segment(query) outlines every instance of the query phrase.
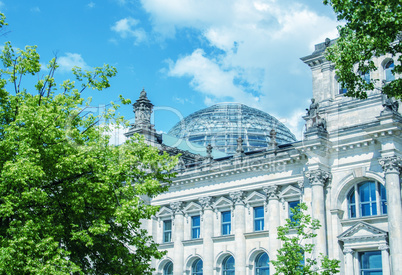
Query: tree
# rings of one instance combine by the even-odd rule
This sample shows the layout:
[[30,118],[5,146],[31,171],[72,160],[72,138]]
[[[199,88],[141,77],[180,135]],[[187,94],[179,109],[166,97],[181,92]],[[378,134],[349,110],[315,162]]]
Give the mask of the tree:
[[312,254],[315,246],[312,242],[312,239],[316,237],[314,231],[321,227],[319,220],[310,218],[312,217],[304,212],[307,211],[307,205],[302,203],[291,210],[294,214],[292,220],[287,218],[287,223],[283,226],[278,226],[278,239],[282,241],[282,246],[277,252],[277,260],[273,261],[272,262],[276,269],[275,275],[285,274],[288,275],[301,275],[310,274],[315,275],[320,274],[327,275],[339,273],[339,265],[340,261],[335,259],[331,260],[326,256],[320,255],[321,266],[317,267],[318,262],[317,259],[310,258],[305,256]]
[[[402,5],[400,0],[371,0],[367,1],[355,0],[324,0],[323,3],[332,6],[336,14],[339,21],[345,20],[346,24],[338,27],[340,36],[335,45],[327,50],[327,57],[330,61],[334,62],[338,79],[343,88],[347,89],[346,95],[363,99],[367,97],[367,91],[371,90],[378,89],[389,97],[394,97],[400,99],[402,96],[402,79],[396,79],[387,83],[378,83],[379,79],[372,79],[369,83],[360,76],[377,70],[377,65],[373,62],[373,58],[388,54],[397,58],[398,63],[395,62],[395,66],[392,72],[394,75],[402,73],[401,56]],[[381,85],[374,85],[377,83]]]
[[[114,103],[101,115],[90,113],[88,107],[90,100],[84,100],[82,93],[88,89],[100,90],[110,87],[109,78],[115,76],[116,69],[107,65],[95,68],[92,72],[74,68],[75,81],[66,80],[58,87],[54,76],[58,66],[55,58],[48,63],[48,74],[41,78],[32,89],[23,89],[24,80],[31,75],[38,79],[41,71],[40,58],[35,46],[28,46],[24,49],[15,49],[7,41],[0,57],[2,65],[0,80],[0,274],[151,274],[149,263],[151,257],[160,258],[165,254],[158,251],[157,245],[140,226],[142,219],[149,219],[159,208],[145,204],[144,196],[152,197],[166,190],[162,182],[169,183],[173,175],[170,171],[176,164],[177,158],[162,154],[155,148],[147,146],[138,135],[119,146],[111,146],[106,132],[125,121],[116,112],[118,105]],[[129,104],[129,100],[121,98],[123,104]],[[100,121],[110,121],[108,125]]]

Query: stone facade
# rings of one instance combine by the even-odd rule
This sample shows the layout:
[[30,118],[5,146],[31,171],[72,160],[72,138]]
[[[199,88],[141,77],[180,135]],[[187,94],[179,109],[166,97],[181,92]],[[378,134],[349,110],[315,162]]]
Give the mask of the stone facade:
[[[301,59],[313,70],[313,96],[317,105],[312,106],[305,117],[307,129],[302,140],[288,145],[270,146],[267,150],[200,162],[196,165],[189,165],[189,158],[182,166],[169,191],[151,200],[151,204],[161,206],[160,211],[151,221],[144,221],[144,226],[167,253],[163,259],[151,262],[157,274],[232,274],[241,275],[256,274],[256,262],[266,253],[271,261],[276,258],[275,252],[281,245],[277,238],[277,226],[285,224],[285,219],[290,217],[289,209],[297,200],[307,203],[311,215],[321,221],[322,226],[314,240],[316,247],[313,257],[320,253],[341,260],[341,274],[360,274],[366,268],[374,270],[379,267],[361,266],[364,258],[381,265],[382,274],[402,274],[402,217],[400,173],[402,165],[400,156],[402,118],[399,113],[387,107],[381,94],[373,90],[366,101],[348,98],[339,93],[334,68],[322,55],[328,42],[316,45],[315,53]],[[376,77],[381,78],[384,73],[381,65],[392,57],[382,57],[374,61],[380,64]],[[271,265],[260,269],[258,274],[273,274],[275,268]],[[197,273],[195,263],[199,264],[202,259],[203,273]],[[235,261],[233,273],[231,263]],[[169,268],[173,262],[172,273]]]

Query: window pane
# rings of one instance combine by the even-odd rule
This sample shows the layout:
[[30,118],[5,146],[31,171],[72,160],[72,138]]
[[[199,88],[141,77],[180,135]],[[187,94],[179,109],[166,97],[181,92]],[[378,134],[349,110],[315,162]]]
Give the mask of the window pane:
[[387,214],[387,206],[386,195],[386,191],[385,187],[381,184],[379,182],[380,189],[379,187],[380,191],[381,205],[381,214]]
[[164,243],[169,242],[171,242],[171,234],[172,224],[171,220],[165,220],[167,221],[163,221],[163,241]]
[[170,262],[166,264],[163,270],[163,275],[173,275],[173,264],[174,263]]
[[231,220],[231,215],[230,211],[225,211],[227,212],[222,212],[222,221],[225,222],[230,222]]
[[230,211],[226,211],[221,213],[222,219],[222,235],[227,235],[231,234],[231,213]]
[[289,217],[291,221],[294,221],[293,217],[294,215],[293,211],[292,213],[292,209],[293,209],[299,205],[300,201],[291,201],[293,202],[289,202]]
[[195,239],[200,237],[200,216],[194,216],[190,219],[192,219],[192,238]]
[[259,231],[264,230],[264,207],[254,207],[254,229],[255,231]]
[[193,216],[192,219],[192,225],[193,227],[200,226],[200,216]]
[[361,275],[365,275],[382,274],[382,269],[381,252],[379,251],[370,251],[368,252],[363,252],[359,253],[359,257],[360,265]]

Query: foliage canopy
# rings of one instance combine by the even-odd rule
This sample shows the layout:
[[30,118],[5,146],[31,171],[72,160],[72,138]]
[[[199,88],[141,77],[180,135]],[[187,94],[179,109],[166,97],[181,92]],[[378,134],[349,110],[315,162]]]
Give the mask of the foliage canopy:
[[[55,58],[47,66],[47,75],[40,77],[41,70],[40,59],[35,46],[28,46],[24,49],[15,49],[7,41],[1,54],[0,85],[0,274],[152,274],[148,263],[151,257],[160,258],[164,253],[157,251],[157,245],[140,226],[140,219],[148,219],[157,212],[157,207],[146,204],[143,197],[152,197],[166,190],[161,182],[169,183],[173,174],[169,172],[175,165],[177,158],[162,154],[155,148],[149,147],[137,136],[119,146],[109,146],[109,137],[105,134],[125,120],[115,113],[118,105],[111,103],[111,107],[101,115],[90,113],[88,107],[90,100],[86,100],[81,96],[86,89],[102,90],[109,87],[109,78],[115,76],[116,69],[107,65],[95,68],[92,72],[74,68],[75,81],[67,80],[57,86],[54,76],[58,66]],[[23,89],[24,80],[31,75],[39,79],[32,89]],[[109,121],[114,124],[100,123],[100,119]],[[4,16],[1,15],[0,26],[4,25]],[[124,104],[130,100],[121,99]]]
[[319,220],[313,218],[304,212],[307,211],[307,205],[302,203],[290,210],[294,213],[292,220],[288,219],[286,225],[278,227],[278,239],[282,241],[282,246],[277,252],[277,260],[273,261],[272,262],[275,267],[276,271],[274,275],[279,275],[283,274],[292,275],[319,275],[317,274],[329,275],[339,273],[339,265],[340,261],[335,259],[331,260],[326,256],[320,255],[321,266],[317,266],[318,262],[317,259],[308,257],[313,254],[315,246],[311,241],[318,235],[313,232],[321,227]]
[[[371,90],[378,89],[389,97],[394,97],[400,99],[402,96],[402,79],[396,79],[387,83],[378,83],[379,79],[372,79],[368,84],[360,75],[378,70],[378,65],[373,62],[373,57],[379,57],[388,54],[394,57],[395,65],[393,70],[393,74],[402,74],[402,67],[401,63],[402,59],[401,53],[402,47],[401,41],[402,21],[402,5],[400,0],[369,0],[365,1],[357,0],[324,0],[323,3],[332,6],[336,14],[339,21],[345,21],[346,25],[338,27],[340,36],[335,45],[327,50],[329,60],[335,63],[338,80],[347,91],[346,95],[363,99],[367,97],[367,91]],[[357,65],[357,70],[353,67]]]

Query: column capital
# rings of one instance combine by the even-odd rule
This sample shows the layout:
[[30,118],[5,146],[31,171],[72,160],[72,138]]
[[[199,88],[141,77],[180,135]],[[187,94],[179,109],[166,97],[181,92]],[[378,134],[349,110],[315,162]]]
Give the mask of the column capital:
[[244,204],[243,200],[244,194],[244,192],[242,191],[237,191],[229,193],[229,195],[232,200],[235,204]]
[[317,169],[315,170],[307,171],[306,170],[305,175],[309,180],[312,185],[324,185],[329,182],[332,178],[332,177],[331,173],[328,172],[321,169]]
[[212,209],[212,197],[210,196],[204,196],[206,197],[201,197],[198,199],[203,209]]
[[402,166],[402,160],[400,157],[396,156],[391,156],[389,157],[383,157],[378,160],[380,165],[381,165],[385,173],[400,173]]
[[180,201],[176,202],[171,202],[170,205],[171,209],[173,210],[174,214],[183,214],[183,209],[182,202]]
[[345,248],[344,247],[343,252],[345,255],[347,254],[351,254],[354,253],[354,250],[350,248]]
[[278,199],[279,190],[279,186],[277,185],[272,185],[274,186],[269,186],[263,187],[263,191],[267,194],[268,198],[268,200],[274,199]]

